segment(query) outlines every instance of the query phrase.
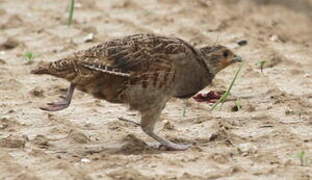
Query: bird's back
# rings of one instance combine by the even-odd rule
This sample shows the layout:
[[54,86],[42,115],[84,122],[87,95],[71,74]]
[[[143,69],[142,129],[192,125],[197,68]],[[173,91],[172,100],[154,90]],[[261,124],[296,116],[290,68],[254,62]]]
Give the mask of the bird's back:
[[103,43],[86,50],[76,52],[72,55],[67,57],[40,67],[33,71],[34,74],[48,74],[66,79],[77,85],[79,89],[90,93],[96,96],[106,99],[110,96],[118,96],[122,90],[130,86],[139,86],[145,89],[153,88],[161,90],[165,88],[171,88],[177,72],[176,65],[177,61],[184,60],[192,51],[191,46],[181,39],[161,36],[150,34],[137,34],[107,41]]

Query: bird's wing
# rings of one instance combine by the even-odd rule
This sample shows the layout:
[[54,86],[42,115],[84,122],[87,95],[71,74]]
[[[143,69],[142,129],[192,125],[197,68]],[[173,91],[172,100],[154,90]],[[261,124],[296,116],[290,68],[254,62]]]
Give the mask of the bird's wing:
[[48,74],[63,78],[75,83],[82,83],[92,81],[103,76],[108,77],[115,78],[130,79],[130,83],[134,83],[142,81],[148,81],[154,84],[165,82],[169,79],[173,79],[176,72],[176,68],[174,64],[178,61],[188,59],[186,58],[187,54],[192,53],[192,47],[182,40],[175,38],[166,37],[149,34],[137,34],[118,39],[114,39],[98,45],[87,50],[79,51],[70,56],[48,64],[34,70],[33,73],[40,74]]
[[166,68],[172,67],[174,59],[179,56],[179,58],[184,55],[188,48],[180,39],[158,36],[150,34],[135,34],[137,35],[128,36],[124,38],[111,40],[82,52],[76,53],[77,59],[79,59],[78,64],[93,71],[105,73],[117,76],[122,76],[127,77],[132,76],[145,75],[151,72],[167,72]]

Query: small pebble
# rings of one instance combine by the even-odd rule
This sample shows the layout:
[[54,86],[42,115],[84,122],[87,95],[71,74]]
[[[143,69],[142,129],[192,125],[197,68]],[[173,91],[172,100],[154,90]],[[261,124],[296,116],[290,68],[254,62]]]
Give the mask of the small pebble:
[[249,154],[253,154],[257,153],[258,150],[256,146],[250,143],[241,143],[243,144],[238,144],[237,147],[240,153],[241,152],[244,156]]
[[22,136],[7,136],[9,137],[1,138],[0,141],[0,147],[9,148],[21,148],[25,147],[26,141]]
[[0,64],[6,64],[5,60],[1,59],[0,60]]
[[8,124],[0,124],[0,129],[4,129],[8,127]]
[[91,161],[91,160],[87,158],[83,158],[82,157],[81,162],[86,163],[92,162]]
[[305,79],[306,78],[308,78],[312,77],[312,74],[309,74],[308,73],[304,74]]
[[173,130],[174,129],[174,125],[167,120],[165,121],[164,122],[164,129]]
[[89,136],[88,138],[84,133],[77,130],[71,130],[69,133],[69,138],[73,140],[73,141],[78,143],[81,144],[85,144],[89,142],[90,142]]
[[283,40],[279,37],[281,36],[276,35],[272,35],[271,37],[270,35],[270,40],[273,42],[283,42]]
[[9,38],[10,39],[7,39],[4,43],[0,45],[0,49],[8,50],[13,49],[18,46],[19,42],[17,40]]
[[44,95],[44,90],[38,87],[36,87],[30,91],[30,94],[36,97],[43,97]]
[[237,42],[238,45],[243,46],[247,45],[248,43],[248,41],[246,40],[241,40]]
[[94,40],[94,33],[89,33],[88,35],[84,37],[83,41],[86,42],[90,42]]

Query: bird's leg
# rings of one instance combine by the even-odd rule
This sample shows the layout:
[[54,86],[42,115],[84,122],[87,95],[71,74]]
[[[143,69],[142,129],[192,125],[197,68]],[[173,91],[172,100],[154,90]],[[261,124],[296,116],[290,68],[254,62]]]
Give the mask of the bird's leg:
[[141,126],[143,131],[148,135],[157,141],[168,150],[185,150],[189,148],[190,146],[191,145],[177,144],[172,142],[161,137],[160,137],[154,133],[154,128],[155,124],[157,121],[159,119],[161,110],[159,110],[156,112],[155,113],[155,109],[152,109],[148,112],[146,112],[142,113]]
[[73,94],[74,93],[75,85],[71,83],[70,86],[67,91],[66,96],[62,97],[61,98],[63,99],[58,102],[56,102],[48,103],[47,106],[43,107],[40,107],[40,109],[47,111],[57,111],[62,110],[66,108],[70,105]]

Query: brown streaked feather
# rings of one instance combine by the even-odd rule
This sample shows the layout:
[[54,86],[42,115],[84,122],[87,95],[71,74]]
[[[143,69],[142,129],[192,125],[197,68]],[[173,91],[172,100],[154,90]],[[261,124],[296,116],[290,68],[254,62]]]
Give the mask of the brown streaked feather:
[[172,60],[167,55],[174,54],[184,53],[188,47],[182,43],[180,39],[153,35],[154,34],[136,34],[123,38],[111,40],[84,51],[80,51],[67,58],[51,63],[48,67],[48,69],[41,72],[70,80],[73,79],[73,76],[78,76],[82,73],[97,76],[97,72],[107,73],[112,75],[123,76],[128,76],[133,73],[137,76],[156,68],[162,64],[172,65]]
[[[90,86],[87,88],[80,88],[83,89],[87,89],[96,88],[98,83],[94,82],[92,86],[90,83],[96,81],[103,84],[112,82],[109,78],[120,77],[127,87],[134,85],[139,84],[146,88],[149,87],[162,88],[174,81],[176,74],[174,63],[174,61],[179,61],[180,58],[186,57],[188,52],[189,53],[193,51],[189,49],[189,45],[181,39],[166,37],[150,34],[134,34],[136,35],[127,36],[123,38],[119,38],[108,41],[83,51],[79,51],[68,57],[49,64],[44,70],[39,70],[45,74],[49,74],[66,79],[73,83],[78,84],[81,86]],[[106,78],[103,79],[104,74]]]
[[105,73],[119,76],[128,77],[131,75],[128,73],[118,72],[118,69],[115,69],[111,67],[103,65],[87,64],[83,64],[81,65],[91,70],[98,71],[102,73]]
[[143,71],[148,70],[150,66],[153,66],[161,61],[170,61],[168,63],[172,63],[170,58],[168,58],[168,55],[173,54],[184,53],[188,47],[181,43],[179,39],[175,38],[171,38],[153,35],[151,34],[135,34],[137,35],[128,36],[124,38],[120,39],[114,39],[84,51],[81,55],[77,55],[83,62],[88,56],[88,63],[93,64],[100,64],[107,65],[115,69],[119,69],[120,72],[130,72]]

